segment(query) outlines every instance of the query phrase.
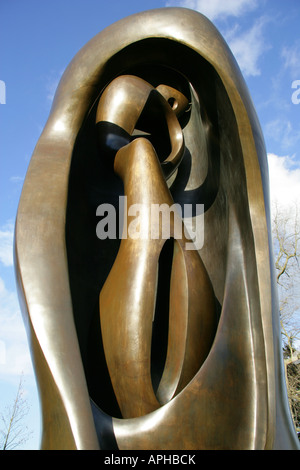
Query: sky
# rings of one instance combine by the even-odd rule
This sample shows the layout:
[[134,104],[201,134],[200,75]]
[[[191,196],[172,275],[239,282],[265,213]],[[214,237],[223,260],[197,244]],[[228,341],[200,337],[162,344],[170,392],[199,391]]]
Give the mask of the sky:
[[64,0],[0,0],[0,230],[0,411],[14,400],[20,376],[24,376],[24,391],[30,410],[26,423],[34,433],[23,449],[38,449],[40,436],[40,413],[34,374],[16,291],[12,253],[14,224],[19,200],[26,171],[35,146],[48,117],[56,87],[66,67],[81,47],[105,27],[126,16],[145,10],[178,6],[197,10],[206,15],[221,32],[236,57],[249,89],[260,121],[265,139],[269,163],[271,198],[288,207],[300,198],[300,4],[299,0],[188,0],[177,1],[155,0]]

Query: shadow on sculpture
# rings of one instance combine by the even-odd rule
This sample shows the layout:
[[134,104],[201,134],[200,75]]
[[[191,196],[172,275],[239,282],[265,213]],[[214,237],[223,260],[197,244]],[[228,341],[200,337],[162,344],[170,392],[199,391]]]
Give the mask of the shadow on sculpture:
[[[283,373],[276,287],[273,271],[267,165],[263,136],[244,81],[230,51],[212,24],[200,14],[186,9],[166,8],[142,13],[124,19],[98,34],[75,57],[61,80],[48,121],[35,149],[24,184],[16,222],[15,261],[21,303],[30,343],[40,396],[43,419],[42,449],[297,449],[297,438],[289,412]],[[157,222],[154,238],[149,210],[160,205],[177,210],[168,211],[169,223]],[[144,212],[127,214],[125,209],[142,203]],[[204,243],[198,243],[196,228],[204,228]],[[111,220],[106,213],[115,214],[113,237],[109,231]]]

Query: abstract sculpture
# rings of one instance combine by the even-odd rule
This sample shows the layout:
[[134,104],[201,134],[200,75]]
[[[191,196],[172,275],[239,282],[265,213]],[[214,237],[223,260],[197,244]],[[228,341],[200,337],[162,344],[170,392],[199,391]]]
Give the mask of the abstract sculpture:
[[[212,24],[200,14],[186,9],[167,8],[141,13],[117,22],[93,38],[76,56],[63,76],[47,123],[34,152],[24,184],[16,222],[15,261],[21,303],[28,332],[40,395],[43,420],[43,449],[264,449],[297,448],[297,439],[289,413],[282,369],[279,322],[269,225],[268,170],[262,133],[246,87],[232,54]],[[117,215],[119,238],[97,233],[100,218],[110,206]],[[161,217],[154,228],[149,212],[153,205],[170,209],[168,223]],[[138,219],[125,210],[118,203],[125,198],[129,209],[140,203],[144,208]],[[204,226],[204,244],[191,240],[194,226]],[[132,221],[137,229],[133,237],[128,231]],[[186,205],[191,208],[190,216],[179,210]],[[198,212],[199,205],[204,205],[204,213]]]

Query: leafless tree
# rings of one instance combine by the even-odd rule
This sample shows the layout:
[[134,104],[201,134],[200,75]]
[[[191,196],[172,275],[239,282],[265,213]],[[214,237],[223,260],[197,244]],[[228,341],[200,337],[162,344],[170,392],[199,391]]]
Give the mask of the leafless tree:
[[23,381],[23,374],[20,379],[15,399],[12,404],[5,407],[4,411],[0,415],[1,426],[0,433],[0,450],[11,450],[19,448],[22,445],[29,439],[32,433],[25,424],[25,419],[29,411],[29,406],[27,401],[24,396]]
[[300,249],[300,233],[299,204],[296,204],[288,208],[274,204],[273,210],[273,240],[279,299],[281,329],[283,341],[283,352],[288,393],[291,410],[297,431],[300,432],[300,354],[297,350],[297,341],[299,345],[300,331],[300,265],[299,261]]

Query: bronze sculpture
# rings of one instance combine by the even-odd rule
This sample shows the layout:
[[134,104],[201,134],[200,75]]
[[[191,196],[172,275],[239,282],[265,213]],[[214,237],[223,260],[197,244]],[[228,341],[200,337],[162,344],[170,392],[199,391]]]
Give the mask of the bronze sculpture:
[[[243,79],[231,53],[213,25],[203,15],[187,9],[167,8],[145,12],[122,20],[97,35],[75,57],[61,80],[49,119],[34,152],[25,181],[16,221],[15,256],[20,298],[27,325],[40,394],[43,414],[43,449],[252,449],[297,448],[297,441],[289,413],[282,372],[277,300],[272,268],[266,155],[260,127]],[[185,240],[174,237],[175,215],[172,220],[169,240],[163,240],[160,229],[155,240],[97,238],[95,229],[99,204],[111,204],[117,211],[119,198],[125,192],[131,205],[142,200],[147,204],[204,204],[205,244],[197,250],[185,250]],[[193,212],[194,223],[202,215]]]

